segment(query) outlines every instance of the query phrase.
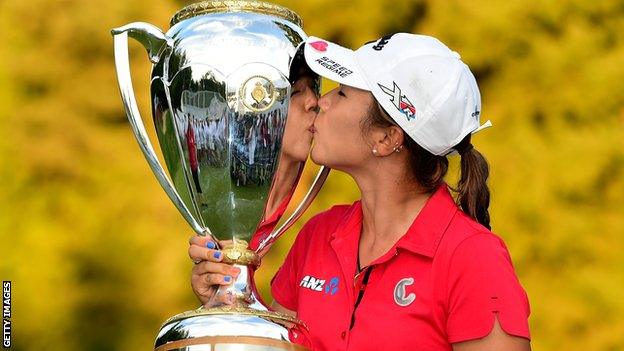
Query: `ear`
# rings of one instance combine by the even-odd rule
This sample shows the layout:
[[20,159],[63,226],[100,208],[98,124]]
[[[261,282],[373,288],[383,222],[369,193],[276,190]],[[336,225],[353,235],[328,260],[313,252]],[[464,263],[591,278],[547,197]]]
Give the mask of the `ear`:
[[377,150],[376,156],[387,156],[395,152],[396,149],[404,144],[405,135],[403,131],[400,127],[396,126],[391,126],[384,129],[382,133],[379,133],[380,138],[377,141],[375,146]]

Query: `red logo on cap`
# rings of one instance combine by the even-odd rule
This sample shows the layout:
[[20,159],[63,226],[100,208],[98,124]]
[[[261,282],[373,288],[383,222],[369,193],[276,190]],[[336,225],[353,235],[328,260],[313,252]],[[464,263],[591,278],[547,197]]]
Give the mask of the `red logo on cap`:
[[408,121],[416,117],[415,116],[416,110],[414,106],[409,100],[406,95],[402,93],[396,82],[393,82],[393,88],[391,89],[379,83],[378,85],[382,91],[390,97],[390,100],[397,109],[406,116]]
[[[415,114],[415,107],[408,102],[402,101],[400,103],[400,109],[409,115],[413,115]],[[409,110],[409,114],[407,112],[407,110]]]
[[308,44],[318,51],[323,52],[325,52],[327,49],[328,43],[323,41],[315,41]]

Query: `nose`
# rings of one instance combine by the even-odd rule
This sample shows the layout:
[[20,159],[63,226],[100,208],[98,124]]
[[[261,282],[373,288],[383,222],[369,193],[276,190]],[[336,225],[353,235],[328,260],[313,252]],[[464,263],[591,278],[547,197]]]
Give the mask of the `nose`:
[[304,105],[305,111],[309,112],[312,111],[316,112],[318,109],[318,100],[315,94],[314,93],[310,93],[306,98]]
[[320,110],[325,111],[327,111],[329,108],[331,104],[327,94],[318,99],[318,103],[317,103]]

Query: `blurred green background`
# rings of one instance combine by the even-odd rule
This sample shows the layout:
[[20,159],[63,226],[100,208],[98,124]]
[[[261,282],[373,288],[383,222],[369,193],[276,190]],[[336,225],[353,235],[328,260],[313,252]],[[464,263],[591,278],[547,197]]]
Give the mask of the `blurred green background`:
[[[0,279],[13,281],[13,349],[18,350],[149,350],[161,322],[171,315],[198,306],[189,283],[191,264],[186,252],[191,231],[160,188],[138,149],[124,114],[115,78],[110,29],[134,21],[147,21],[167,30],[170,17],[187,2],[171,1],[0,0]],[[483,99],[483,120],[491,118],[495,127],[477,136],[473,143],[490,159],[493,230],[507,242],[519,277],[529,295],[532,311],[530,320],[534,350],[624,350],[624,88],[624,0],[545,0],[541,1],[435,0],[277,0],[302,15],[307,33],[355,47],[389,32],[404,31],[434,35],[460,53],[478,77]],[[264,262],[258,277],[263,294],[303,221],[334,204],[354,201],[359,195],[351,179],[335,171],[305,217],[281,239]],[[131,50],[135,88],[143,116],[149,116],[149,63],[142,47],[133,42]],[[316,168],[308,167],[302,186],[308,185]],[[455,170],[448,181],[455,182]]]

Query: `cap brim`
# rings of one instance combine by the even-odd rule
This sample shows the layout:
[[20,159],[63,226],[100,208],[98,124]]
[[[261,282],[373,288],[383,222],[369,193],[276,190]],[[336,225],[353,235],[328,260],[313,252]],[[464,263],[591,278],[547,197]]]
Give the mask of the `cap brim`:
[[342,84],[365,90],[370,90],[363,78],[355,58],[355,52],[352,50],[319,38],[311,36],[306,41],[304,52],[304,56],[307,64],[314,72],[321,76]]

